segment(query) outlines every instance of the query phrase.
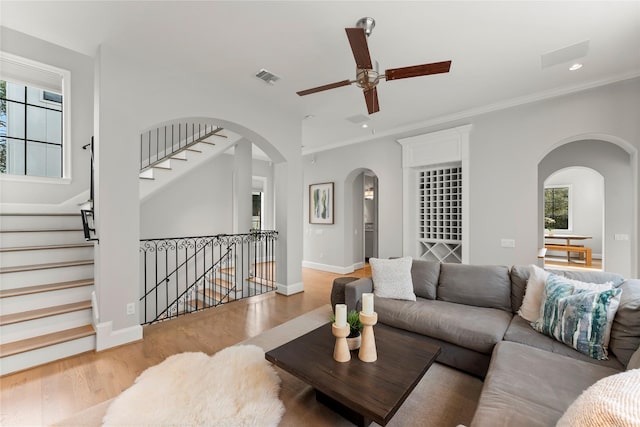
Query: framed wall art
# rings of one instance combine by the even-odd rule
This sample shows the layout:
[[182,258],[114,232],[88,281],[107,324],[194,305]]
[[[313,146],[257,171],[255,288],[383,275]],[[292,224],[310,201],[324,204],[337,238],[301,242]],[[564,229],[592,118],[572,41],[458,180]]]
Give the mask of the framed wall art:
[[334,183],[332,182],[327,183],[311,184],[309,187],[309,222],[312,224],[334,224]]

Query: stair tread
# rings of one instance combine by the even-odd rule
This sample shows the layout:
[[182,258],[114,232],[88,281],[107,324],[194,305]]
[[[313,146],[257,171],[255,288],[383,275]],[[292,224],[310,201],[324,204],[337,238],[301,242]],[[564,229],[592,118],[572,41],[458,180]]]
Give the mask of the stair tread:
[[214,284],[216,287],[220,286],[218,287],[229,289],[233,288],[236,285],[232,282],[224,279],[218,278],[214,280],[212,280],[208,277],[206,277],[206,280],[210,283]]
[[26,233],[49,232],[82,232],[83,230],[82,228],[79,228],[75,229],[28,229],[6,230],[0,230],[0,233]]
[[212,298],[218,301],[220,301],[224,299],[228,299],[229,301],[234,300],[233,294],[235,294],[235,291],[231,290],[230,289],[228,293],[223,293],[209,289],[205,289],[201,289],[197,292],[202,295],[203,295],[208,298]]
[[185,151],[189,151],[199,153],[200,153],[203,151],[191,148],[186,148]]
[[87,325],[57,332],[43,335],[18,341],[7,343],[0,345],[0,357],[5,357],[53,345],[58,344],[93,335],[95,335],[95,331],[92,325]]
[[3,298],[30,294],[53,291],[71,288],[86,286],[90,286],[94,284],[94,279],[85,279],[63,282],[53,283],[42,285],[0,290],[0,298]]
[[0,268],[0,274],[7,273],[13,273],[17,272],[38,270],[45,269],[78,266],[86,265],[90,265],[95,262],[91,259],[87,260],[83,260],[62,262],[50,263],[19,266],[6,267]]
[[82,310],[91,309],[92,305],[90,300],[84,301],[55,306],[39,309],[4,315],[0,316],[0,326],[12,324],[46,317],[68,313]]
[[247,279],[250,283],[251,282],[258,284],[271,285],[275,284],[275,281],[263,278],[257,277],[252,277]]
[[22,251],[41,250],[64,249],[74,248],[91,247],[95,245],[92,243],[82,242],[80,243],[66,244],[50,245],[28,246],[22,247],[18,247],[0,248],[0,253],[5,252],[15,252]]

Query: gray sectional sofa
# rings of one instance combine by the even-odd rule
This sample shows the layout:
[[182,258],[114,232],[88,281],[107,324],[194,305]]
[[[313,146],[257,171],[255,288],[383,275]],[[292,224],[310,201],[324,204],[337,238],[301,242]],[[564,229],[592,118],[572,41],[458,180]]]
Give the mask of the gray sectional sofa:
[[[640,344],[640,280],[626,280],[620,275],[603,272],[553,270],[553,273],[584,282],[601,283],[608,281],[623,289],[619,307],[612,327],[608,360],[596,360],[532,329],[528,322],[517,314],[524,298],[529,271],[528,266],[477,266],[413,260],[411,274],[416,301],[400,300],[376,297],[374,304],[380,323],[422,334],[443,349],[437,361],[485,379],[483,390],[471,427],[496,426],[553,426],[575,399],[587,388],[602,378],[624,371]],[[345,284],[344,301],[350,310],[360,310],[362,293],[373,292],[373,282],[371,276]]]

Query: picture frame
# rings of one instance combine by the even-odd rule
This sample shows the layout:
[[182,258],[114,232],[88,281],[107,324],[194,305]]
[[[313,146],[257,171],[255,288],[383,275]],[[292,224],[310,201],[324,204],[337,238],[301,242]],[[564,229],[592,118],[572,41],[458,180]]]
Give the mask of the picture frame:
[[334,182],[328,182],[309,185],[309,224],[334,224]]

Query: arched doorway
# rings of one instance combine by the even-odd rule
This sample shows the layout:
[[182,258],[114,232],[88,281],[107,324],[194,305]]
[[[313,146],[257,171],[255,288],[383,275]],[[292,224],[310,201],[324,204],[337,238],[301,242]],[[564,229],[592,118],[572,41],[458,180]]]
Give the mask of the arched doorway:
[[545,244],[552,245],[562,245],[571,244],[589,251],[591,256],[579,248],[577,252],[548,250],[544,259],[545,266],[597,269],[602,269],[604,261],[603,257],[604,207],[604,177],[594,169],[583,167],[569,167],[555,171],[544,181]]
[[618,273],[630,278],[636,267],[634,259],[636,249],[633,242],[637,232],[635,222],[637,218],[636,206],[638,189],[634,177],[637,172],[634,168],[634,153],[625,148],[629,145],[604,138],[584,138],[562,143],[545,155],[538,164],[538,225],[539,247],[543,247],[545,239],[544,190],[545,181],[554,173],[564,168],[581,167],[592,169],[601,175],[604,181],[603,248],[604,270]]

